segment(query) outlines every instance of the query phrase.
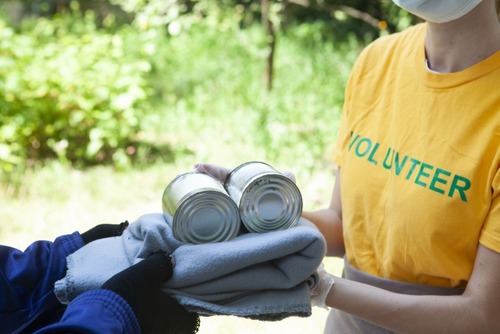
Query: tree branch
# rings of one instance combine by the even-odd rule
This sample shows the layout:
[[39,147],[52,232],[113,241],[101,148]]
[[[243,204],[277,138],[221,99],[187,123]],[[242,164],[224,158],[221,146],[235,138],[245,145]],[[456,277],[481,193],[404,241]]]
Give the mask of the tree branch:
[[286,0],[286,2],[304,7],[326,12],[330,12],[334,11],[339,10],[354,18],[359,19],[365,22],[378,29],[379,29],[379,24],[380,20],[374,17],[367,13],[352,7],[343,5],[321,5],[313,4],[308,0]]

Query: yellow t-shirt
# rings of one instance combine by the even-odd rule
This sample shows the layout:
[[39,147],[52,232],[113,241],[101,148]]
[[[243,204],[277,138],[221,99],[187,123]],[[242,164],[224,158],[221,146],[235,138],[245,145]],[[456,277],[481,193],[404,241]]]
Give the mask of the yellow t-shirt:
[[419,24],[403,32],[380,38],[363,50],[353,69],[347,86],[345,103],[334,160],[341,166],[341,180],[344,235],[347,260],[355,267],[367,273],[394,280],[446,287],[464,287],[469,279],[479,243],[500,253],[500,52],[461,72],[446,74],[434,73],[426,69],[424,45],[426,24]]

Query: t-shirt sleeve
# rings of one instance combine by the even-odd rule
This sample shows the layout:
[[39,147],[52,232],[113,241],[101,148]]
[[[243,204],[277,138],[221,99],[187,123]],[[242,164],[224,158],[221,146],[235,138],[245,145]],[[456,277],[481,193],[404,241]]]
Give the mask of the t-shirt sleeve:
[[483,226],[479,241],[484,246],[488,248],[497,252],[500,252],[500,168],[494,177],[492,186],[493,192],[493,197],[490,209],[487,217]]

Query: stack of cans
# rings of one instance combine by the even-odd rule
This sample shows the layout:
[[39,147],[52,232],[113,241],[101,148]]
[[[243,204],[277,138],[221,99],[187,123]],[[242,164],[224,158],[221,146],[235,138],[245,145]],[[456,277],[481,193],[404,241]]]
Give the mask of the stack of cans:
[[261,162],[247,162],[237,167],[230,173],[225,182],[225,188],[230,196],[238,205],[242,223],[249,232],[263,233],[278,230],[282,230],[295,226],[301,217],[302,211],[302,199],[300,191],[294,182],[268,164]]
[[241,227],[239,212],[237,206],[227,193],[219,181],[206,174],[191,172],[179,175],[167,186],[162,197],[162,203],[163,213],[171,216],[171,227],[175,238],[184,242],[198,244],[202,243],[227,241],[237,236]]
[[302,212],[302,198],[299,190],[294,182],[268,164],[261,162],[247,162],[235,168],[227,177],[224,184],[206,174],[193,172],[178,175],[166,188],[162,197],[162,206],[164,214],[168,214],[173,219],[167,219],[176,238],[181,241],[195,244],[226,241],[236,237],[240,231],[245,229],[249,232],[260,233],[286,229],[295,226],[300,219]]

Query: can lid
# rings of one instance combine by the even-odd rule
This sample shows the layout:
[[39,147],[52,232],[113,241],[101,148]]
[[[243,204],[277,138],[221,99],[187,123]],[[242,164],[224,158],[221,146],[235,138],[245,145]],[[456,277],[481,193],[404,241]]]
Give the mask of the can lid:
[[242,194],[240,202],[240,213],[242,222],[247,229],[252,232],[262,233],[290,228],[298,222],[302,213],[302,198],[298,187],[289,179],[285,176],[280,174],[267,174],[259,177],[252,181]]
[[177,209],[173,218],[172,229],[175,237],[184,242],[198,244],[202,243],[226,241],[236,237],[240,229],[240,218],[238,209],[236,205],[228,195],[215,191],[201,191],[193,194],[181,203]]
[[283,211],[286,206],[285,200],[280,192],[263,192],[256,200],[255,206],[257,212],[261,215],[264,220],[271,220],[276,219],[283,214]]

